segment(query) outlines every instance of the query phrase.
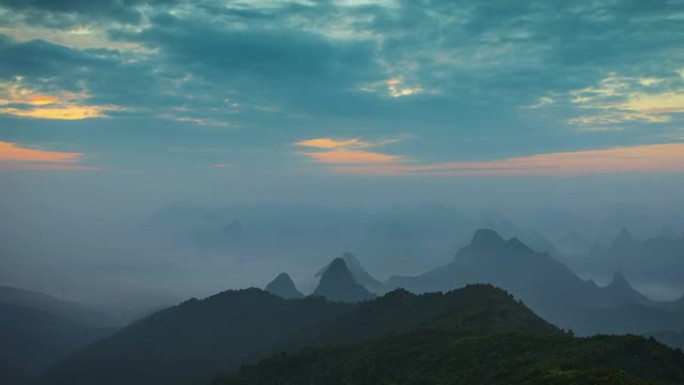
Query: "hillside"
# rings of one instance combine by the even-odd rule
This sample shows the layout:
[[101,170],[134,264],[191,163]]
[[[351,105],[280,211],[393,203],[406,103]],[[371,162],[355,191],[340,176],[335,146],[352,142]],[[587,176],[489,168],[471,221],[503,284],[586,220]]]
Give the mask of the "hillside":
[[264,360],[256,365],[243,368],[237,375],[224,377],[216,381],[214,385],[317,384],[335,385],[350,384],[469,384],[540,384],[640,384],[657,383],[668,384],[684,382],[684,356],[656,342],[633,336],[602,336],[590,338],[576,338],[568,336],[544,336],[514,333],[465,336],[459,333],[442,330],[422,329],[409,333],[390,336],[358,344],[324,349],[310,349],[294,354],[280,354]]
[[480,329],[506,331],[520,330],[547,335],[561,334],[556,328],[541,319],[505,292],[488,285],[475,285],[448,293],[416,295],[400,290],[374,300],[354,305],[330,302],[316,297],[286,300],[257,289],[225,292],[203,300],[192,300],[160,312],[86,348],[45,373],[39,384],[202,384],[222,372],[236,370],[239,366],[281,351],[295,351],[306,347],[345,344],[418,329],[430,324],[432,328],[463,333],[473,333]]
[[110,337],[97,342],[75,354],[49,370],[40,379],[39,384],[97,384],[101,385],[125,384],[129,385],[142,384],[204,384],[221,371],[234,369],[245,363],[252,362],[268,354],[287,349],[297,340],[297,336],[310,328],[328,321],[347,310],[347,305],[329,302],[321,298],[309,298],[298,300],[286,300],[258,289],[248,289],[237,291],[227,291],[202,300],[193,299],[164,310],[122,329]]
[[48,312],[28,307],[5,304],[0,304],[0,383],[7,385],[19,385],[28,383],[43,370],[89,343],[109,333],[109,329],[93,329],[59,317]]

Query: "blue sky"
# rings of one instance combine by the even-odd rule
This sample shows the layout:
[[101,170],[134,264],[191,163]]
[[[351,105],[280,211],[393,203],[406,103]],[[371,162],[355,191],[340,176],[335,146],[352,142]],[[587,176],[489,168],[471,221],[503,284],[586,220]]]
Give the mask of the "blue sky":
[[0,178],[22,182],[28,173],[114,173],[135,170],[153,175],[175,172],[179,180],[199,174],[227,178],[268,178],[274,176],[364,178],[370,177],[415,178],[507,177],[642,173],[684,173],[684,4],[681,0],[655,1],[626,0],[561,2],[457,1],[243,1],[109,0],[103,1],[1,0],[0,11]]
[[[175,202],[198,202],[211,207],[279,204],[371,208],[399,205],[446,204],[471,212],[493,210],[544,233],[556,222],[588,231],[581,223],[600,223],[608,238],[625,226],[646,238],[668,223],[680,235],[684,226],[681,193],[684,189],[684,0],[509,1],[343,0],[299,1],[253,0],[0,0],[0,279],[7,284],[57,293],[65,282],[84,295],[107,297],[117,287],[123,302],[139,294],[136,284],[171,291],[185,277],[207,294],[225,287],[227,278],[236,287],[263,281],[288,266],[287,249],[269,252],[260,268],[242,255],[221,254],[207,262],[187,250],[163,249],[141,226],[157,210]],[[332,255],[315,250],[315,259],[290,269],[310,277]],[[197,294],[186,287],[179,298]],[[426,270],[436,264],[418,260]],[[592,220],[604,215],[611,221]]]

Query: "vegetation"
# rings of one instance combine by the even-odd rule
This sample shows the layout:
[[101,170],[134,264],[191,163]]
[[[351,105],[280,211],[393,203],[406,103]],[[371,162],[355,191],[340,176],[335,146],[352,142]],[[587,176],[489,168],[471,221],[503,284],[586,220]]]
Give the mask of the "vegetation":
[[227,376],[216,381],[214,385],[275,385],[318,384],[336,385],[377,384],[397,385],[420,384],[610,384],[684,383],[684,356],[656,342],[633,336],[602,336],[590,338],[575,338],[567,335],[543,336],[526,333],[496,333],[488,335],[465,336],[461,333],[434,329],[425,329],[356,344],[322,349],[310,349],[294,354],[278,354],[262,361],[257,365],[245,367],[235,376]]

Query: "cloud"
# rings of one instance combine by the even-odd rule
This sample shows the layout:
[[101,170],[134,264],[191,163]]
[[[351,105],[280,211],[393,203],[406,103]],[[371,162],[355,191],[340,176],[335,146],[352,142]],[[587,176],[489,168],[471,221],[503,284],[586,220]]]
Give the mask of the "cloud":
[[295,146],[319,149],[326,151],[310,152],[297,152],[297,154],[304,155],[310,158],[314,163],[341,164],[376,164],[401,162],[407,159],[402,156],[362,150],[366,148],[377,147],[398,141],[398,139],[387,139],[374,142],[366,141],[355,138],[347,139],[315,138],[296,142]]
[[319,138],[313,139],[303,140],[295,143],[295,145],[305,147],[309,147],[323,149],[330,149],[353,148],[359,148],[372,147],[378,145],[373,143],[362,141],[356,138],[344,140],[338,140],[330,138]]
[[402,161],[404,158],[401,156],[365,151],[339,150],[331,150],[333,151],[315,152],[302,152],[298,153],[308,156],[316,163],[343,164],[350,164],[359,163],[366,164],[389,163],[394,163]]
[[382,166],[350,166],[334,167],[333,170],[340,173],[356,175],[384,175],[388,176],[425,175],[458,176],[517,176],[540,175],[549,176],[607,174],[642,172],[684,173],[684,142],[680,143],[671,143],[581,151],[549,153],[487,161],[464,161],[429,164],[406,164]]
[[23,147],[15,143],[0,141],[0,169],[9,170],[96,170],[101,168],[90,166],[84,166],[76,164],[81,161],[84,156],[84,153],[51,151],[35,148]]
[[112,105],[104,106],[81,104],[90,97],[86,93],[63,92],[56,94],[44,94],[37,91],[22,87],[22,78],[18,77],[14,82],[0,82],[0,115],[9,115],[26,118],[58,120],[76,120],[105,117],[107,111],[121,110],[121,108]]
[[570,91],[570,102],[583,110],[592,112],[589,114],[569,119],[568,123],[574,125],[605,125],[636,121],[651,123],[665,123],[671,121],[674,114],[684,113],[684,92],[681,91],[684,86],[682,79],[673,72],[668,78],[619,76],[615,74],[611,74],[600,81],[598,85]]

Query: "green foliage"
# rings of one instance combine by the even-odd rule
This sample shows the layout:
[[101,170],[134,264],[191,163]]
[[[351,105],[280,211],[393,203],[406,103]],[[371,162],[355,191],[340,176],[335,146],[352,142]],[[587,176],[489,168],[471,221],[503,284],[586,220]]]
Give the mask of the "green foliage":
[[684,383],[684,357],[657,343],[633,336],[605,336],[590,338],[574,338],[566,335],[548,336],[514,333],[468,336],[444,330],[419,330],[413,332],[387,337],[350,346],[342,346],[324,349],[309,349],[296,354],[283,354],[271,357],[254,366],[244,367],[237,375],[217,380],[216,385],[276,385],[315,384],[338,385],[385,384],[390,385],[437,384],[619,384]]

